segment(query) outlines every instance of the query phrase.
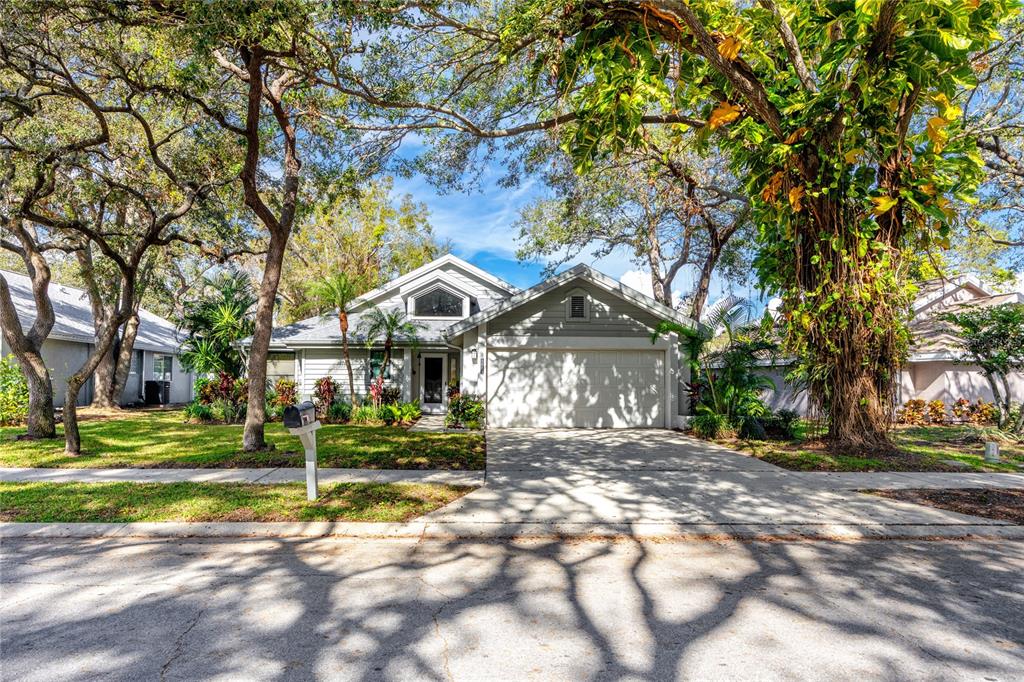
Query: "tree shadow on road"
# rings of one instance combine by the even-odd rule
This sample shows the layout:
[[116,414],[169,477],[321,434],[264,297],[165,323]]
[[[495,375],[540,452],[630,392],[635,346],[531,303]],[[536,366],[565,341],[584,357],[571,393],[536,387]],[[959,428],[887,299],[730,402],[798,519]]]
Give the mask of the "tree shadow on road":
[[1019,544],[974,543],[816,542],[794,543],[579,541],[534,540],[513,542],[304,540],[164,541],[112,539],[92,541],[5,541],[2,616],[5,668],[12,679],[295,679],[666,679],[685,678],[1016,677],[1024,667],[1024,548]]

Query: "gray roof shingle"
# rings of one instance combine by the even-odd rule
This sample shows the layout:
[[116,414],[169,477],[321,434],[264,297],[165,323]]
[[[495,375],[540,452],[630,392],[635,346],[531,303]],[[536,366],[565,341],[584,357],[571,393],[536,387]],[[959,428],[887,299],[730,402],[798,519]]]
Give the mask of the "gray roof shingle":
[[[87,293],[81,289],[51,282],[49,286],[49,295],[54,309],[55,324],[48,338],[86,343],[95,343],[95,336],[92,313]],[[135,349],[174,353],[178,353],[185,334],[177,330],[173,323],[144,309],[140,309],[140,322]],[[36,316],[36,307],[32,291],[30,278],[26,275],[0,269],[0,274],[7,280],[13,302],[23,329],[29,329]]]

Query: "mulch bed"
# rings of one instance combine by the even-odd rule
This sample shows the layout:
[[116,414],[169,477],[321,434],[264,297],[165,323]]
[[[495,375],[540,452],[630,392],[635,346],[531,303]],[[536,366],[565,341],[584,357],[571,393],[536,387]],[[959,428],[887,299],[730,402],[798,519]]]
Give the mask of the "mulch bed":
[[975,516],[1007,521],[1024,526],[1024,489],[984,488],[982,489],[913,489],[879,490],[867,491],[876,495],[892,499],[924,505]]

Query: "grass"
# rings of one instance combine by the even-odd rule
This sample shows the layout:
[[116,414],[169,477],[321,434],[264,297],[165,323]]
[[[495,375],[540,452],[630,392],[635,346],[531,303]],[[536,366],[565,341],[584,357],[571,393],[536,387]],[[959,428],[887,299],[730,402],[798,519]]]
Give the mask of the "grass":
[[336,521],[399,522],[409,520],[445,505],[470,491],[470,487],[432,484],[347,483],[321,487],[321,497],[315,502],[306,501],[304,484],[259,485],[255,484],[172,483],[0,483],[0,521],[27,522],[54,522],[229,521]]
[[[240,450],[242,425],[186,424],[179,410],[128,412],[109,418],[81,421],[82,455],[69,457],[63,453],[63,432],[59,427],[59,439],[38,441],[14,440],[24,429],[17,427],[0,427],[0,467],[40,467],[93,468],[126,467],[145,468],[302,467],[304,461],[300,442],[279,423],[266,424],[266,438],[277,447],[269,452],[247,453]],[[485,459],[484,439],[480,434],[411,432],[400,427],[347,425],[325,425],[317,434],[319,465],[325,467],[381,469],[432,469],[483,470]]]
[[[798,439],[792,442],[731,440],[724,444],[746,452],[760,459],[790,470],[815,471],[1019,471],[1024,462],[1024,444],[1006,439],[993,429],[966,425],[951,426],[930,426],[898,427],[892,431],[892,439],[897,448],[895,453],[834,453],[827,450],[819,440]],[[984,462],[984,440],[1000,440],[1002,460],[999,464]]]

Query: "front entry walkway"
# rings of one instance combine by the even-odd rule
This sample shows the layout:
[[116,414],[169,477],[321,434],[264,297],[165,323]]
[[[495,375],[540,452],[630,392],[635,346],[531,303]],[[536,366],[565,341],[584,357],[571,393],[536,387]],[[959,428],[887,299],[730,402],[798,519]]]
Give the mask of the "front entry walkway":
[[678,528],[699,527],[703,533],[719,527],[724,533],[735,527],[885,527],[890,534],[892,526],[1005,525],[1009,524],[871,496],[857,491],[869,488],[955,487],[1024,487],[1024,474],[877,473],[843,474],[787,471],[731,450],[664,430],[571,430],[510,429],[488,431],[488,485],[425,517],[432,522],[456,527],[477,524],[513,524],[562,528],[571,534],[627,527],[635,530],[647,524]]

